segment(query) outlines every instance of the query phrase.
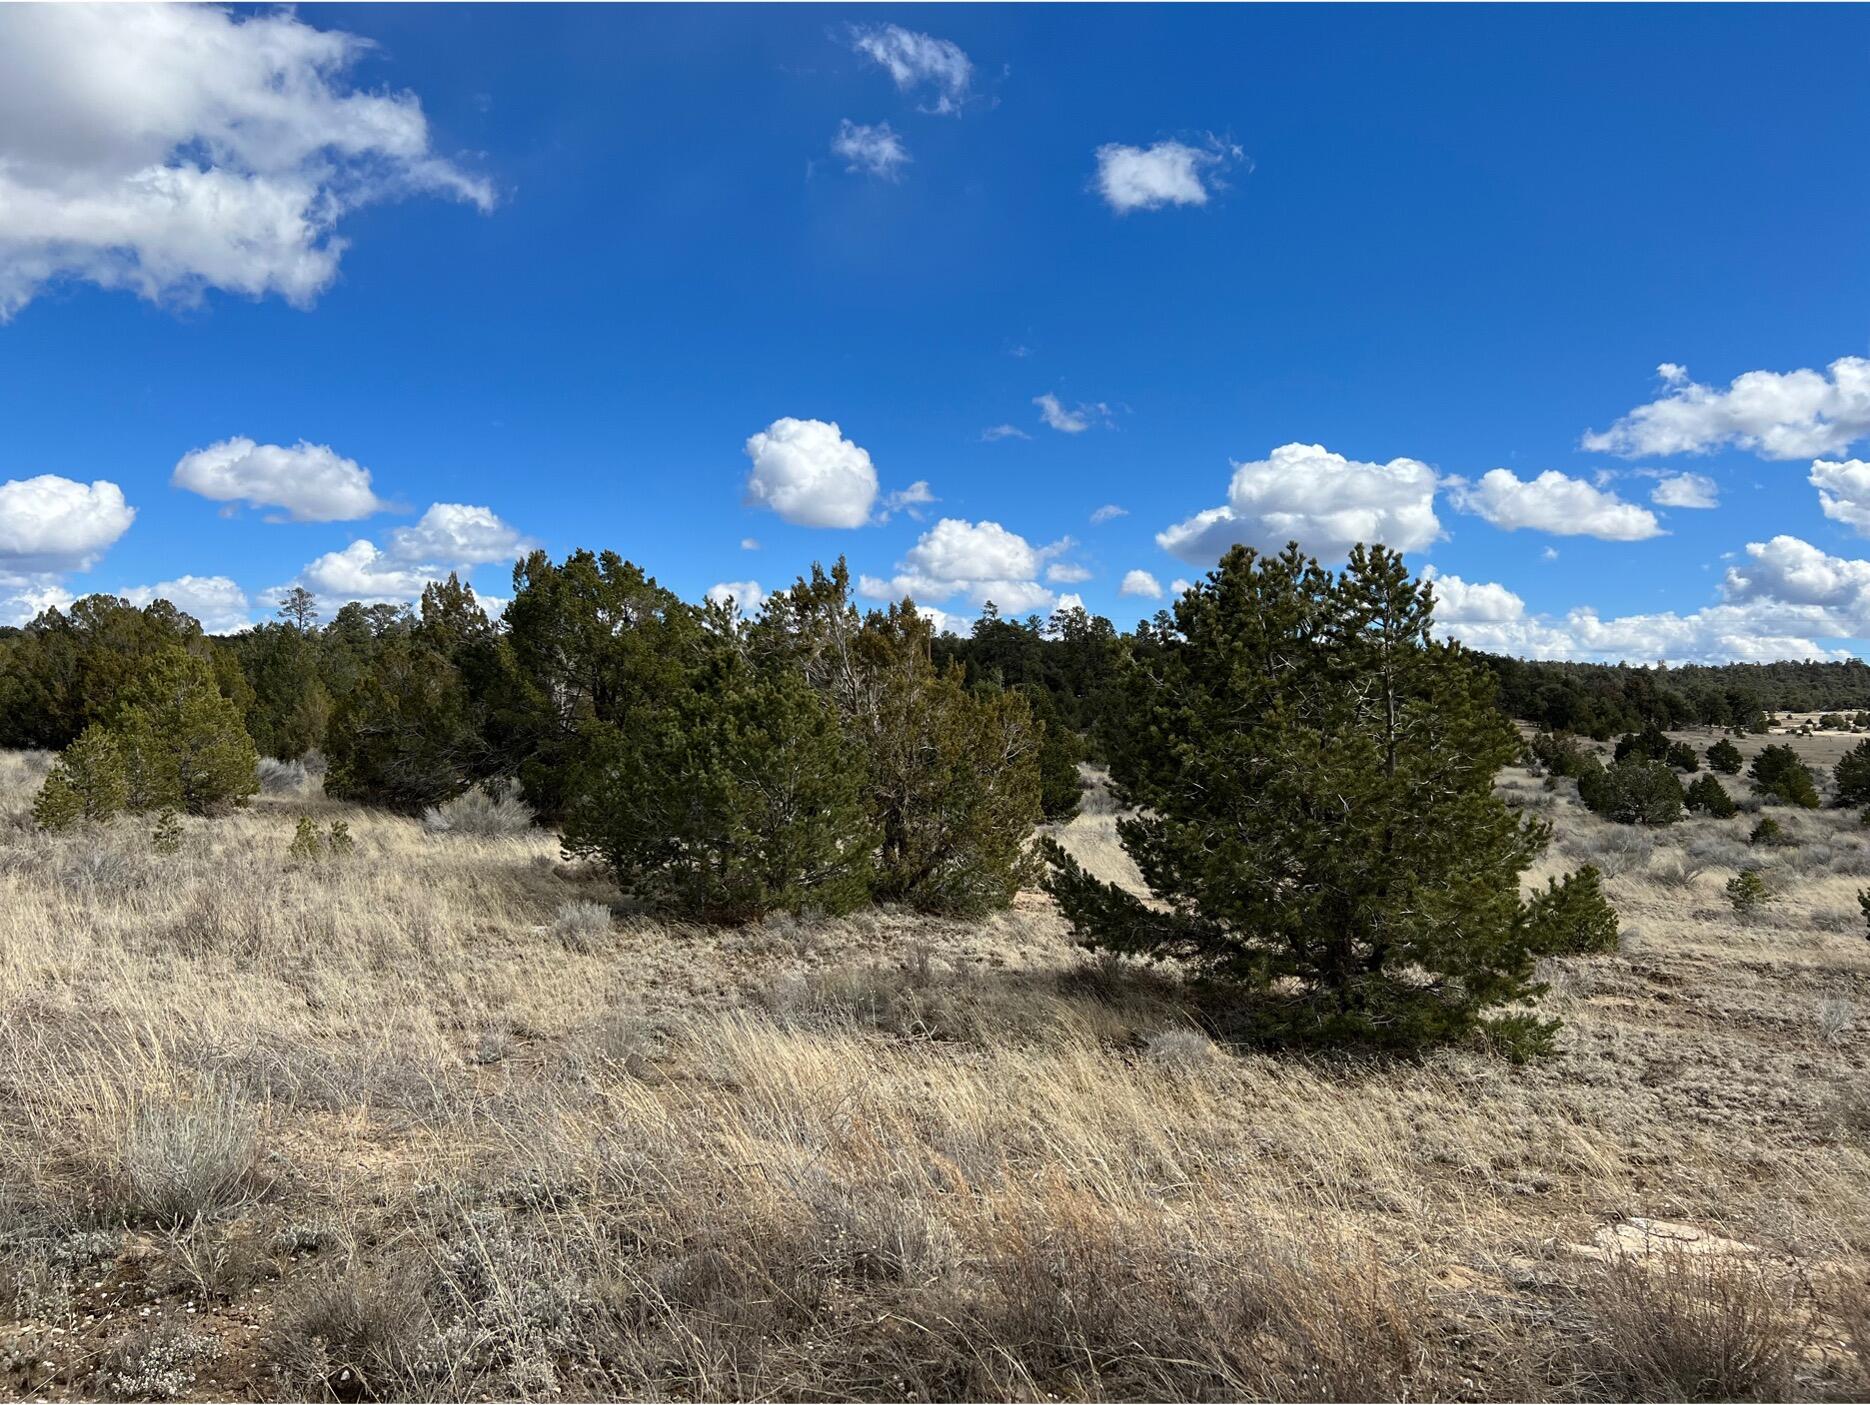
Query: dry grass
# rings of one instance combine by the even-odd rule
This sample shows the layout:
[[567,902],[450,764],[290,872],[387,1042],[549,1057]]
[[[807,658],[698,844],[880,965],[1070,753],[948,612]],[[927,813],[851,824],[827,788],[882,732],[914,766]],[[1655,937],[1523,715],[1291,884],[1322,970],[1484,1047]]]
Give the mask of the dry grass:
[[[202,1398],[707,1397],[1291,1399],[1847,1396],[1866,1386],[1861,1286],[1870,1262],[1870,1121],[1859,1108],[1870,1047],[1838,1010],[1870,1008],[1870,952],[1854,897],[1864,836],[1853,815],[1793,815],[1801,843],[1763,858],[1784,880],[1778,903],[1742,927],[1720,893],[1747,848],[1744,821],[1696,820],[1632,846],[1562,793],[1542,806],[1559,838],[1536,880],[1603,849],[1626,860],[1607,884],[1628,936],[1620,955],[1548,962],[1561,1052],[1522,1069],[1469,1049],[1391,1065],[1273,1058],[1210,1043],[1172,976],[1098,964],[1072,948],[1043,897],[971,925],[879,913],[714,932],[610,915],[620,895],[541,832],[442,835],[303,792],[186,827],[182,853],[155,854],[143,823],[47,837],[19,822],[43,764],[0,755],[0,1156],[0,1393],[39,1398],[151,1394]],[[1757,1251],[1735,1264],[1605,1259],[1593,1237],[1638,1215],[1701,1224]],[[286,863],[296,818],[348,821],[357,849],[340,863]],[[1123,872],[1109,807],[1096,795],[1063,839],[1105,872]],[[1513,772],[1516,793],[1553,795]]]

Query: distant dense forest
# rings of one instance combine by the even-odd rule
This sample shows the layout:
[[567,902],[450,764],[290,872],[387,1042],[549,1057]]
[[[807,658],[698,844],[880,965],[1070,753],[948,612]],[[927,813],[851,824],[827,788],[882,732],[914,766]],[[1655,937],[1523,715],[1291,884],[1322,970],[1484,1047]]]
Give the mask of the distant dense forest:
[[[321,624],[319,602],[302,590],[281,599],[277,620],[228,636],[207,636],[195,620],[160,599],[141,609],[107,594],[85,597],[66,610],[49,609],[24,627],[0,627],[0,747],[61,749],[112,709],[121,690],[152,654],[176,645],[210,664],[221,691],[237,707],[260,754],[288,758],[327,748],[332,722],[356,704],[359,687],[379,687],[422,659],[451,665],[424,678],[435,706],[449,706],[449,682],[463,669],[486,676],[461,680],[472,694],[486,692],[503,662],[495,635],[554,655],[562,645],[534,642],[535,626],[487,621],[469,591],[452,582],[433,588],[422,606],[346,603]],[[1602,740],[1651,726],[1759,727],[1774,712],[1870,710],[1870,666],[1862,661],[1668,666],[1535,661],[1478,653],[1497,681],[1499,703],[1508,716]],[[989,607],[966,636],[937,635],[929,643],[935,666],[957,666],[969,688],[1001,688],[1024,693],[1047,726],[1075,734],[1092,753],[1101,752],[1110,734],[1115,682],[1122,659],[1144,656],[1175,632],[1168,611],[1121,633],[1109,619],[1074,609],[1010,619]],[[492,757],[476,756],[461,769],[477,776],[500,766]]]

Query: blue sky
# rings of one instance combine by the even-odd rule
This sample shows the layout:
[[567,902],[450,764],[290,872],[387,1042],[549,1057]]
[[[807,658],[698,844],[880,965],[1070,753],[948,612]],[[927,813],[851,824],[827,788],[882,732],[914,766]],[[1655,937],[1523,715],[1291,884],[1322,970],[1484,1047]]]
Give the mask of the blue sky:
[[1870,175],[1870,15],[1855,7],[982,7],[321,7],[290,11],[4,9],[0,30],[0,620],[89,590],[164,591],[220,628],[268,615],[278,586],[303,580],[324,597],[404,597],[452,566],[497,598],[518,545],[613,547],[690,597],[728,581],[771,589],[842,553],[877,597],[906,588],[962,629],[984,599],[1042,612],[1070,596],[1127,627],[1234,541],[1299,539],[1325,557],[1380,534],[1441,577],[1448,629],[1484,647],[1567,658],[1758,658],[1855,652],[1870,626]]

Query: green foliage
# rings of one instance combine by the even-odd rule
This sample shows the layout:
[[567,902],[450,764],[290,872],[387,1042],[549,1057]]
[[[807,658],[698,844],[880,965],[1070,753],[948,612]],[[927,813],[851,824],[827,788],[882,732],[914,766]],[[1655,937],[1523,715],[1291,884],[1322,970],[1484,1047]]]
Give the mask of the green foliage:
[[1759,789],[1768,795],[1785,803],[1806,808],[1818,808],[1820,801],[1812,774],[1790,745],[1778,744],[1765,747],[1754,759],[1748,773]]
[[1775,847],[1790,847],[1794,842],[1777,820],[1769,816],[1761,819],[1755,826],[1749,836],[1749,843],[1753,845]]
[[1319,1038],[1413,1045],[1488,1028],[1521,1050],[1544,1046],[1552,1027],[1507,1008],[1531,996],[1535,953],[1517,879],[1549,838],[1545,825],[1518,818],[1492,791],[1495,772],[1519,753],[1518,737],[1493,704],[1493,680],[1458,647],[1431,638],[1432,593],[1389,550],[1357,548],[1341,576],[1324,570],[1293,547],[1275,558],[1236,548],[1139,643],[1121,701],[1136,740],[1112,759],[1121,800],[1139,809],[1118,831],[1158,902],[1154,905],[1088,874],[1055,844],[1048,886],[1083,944],[1124,954],[1178,959],[1259,999],[1258,1028]]
[[355,842],[349,831],[347,822],[340,820],[333,820],[326,835],[326,851],[332,858],[343,858],[354,852]]
[[1841,806],[1862,806],[1870,802],[1870,738],[1858,743],[1839,760],[1834,770],[1837,803]]
[[1599,870],[1588,864],[1562,879],[1549,879],[1546,891],[1534,894],[1525,904],[1524,920],[1530,946],[1541,955],[1577,955],[1614,951],[1618,945],[1619,924],[1616,912],[1604,895]]
[[1722,774],[1731,775],[1738,774],[1744,762],[1743,755],[1730,739],[1722,738],[1709,748],[1706,753],[1710,768]]
[[966,915],[1009,905],[1021,886],[1038,877],[1030,832],[1041,816],[1040,737],[1024,695],[988,684],[969,688],[961,665],[935,666],[931,624],[908,601],[860,619],[849,599],[848,574],[841,560],[830,574],[815,565],[810,576],[769,600],[748,641],[760,658],[799,670],[834,706],[864,762],[866,812],[879,840],[873,896],[934,912]]
[[1748,868],[1736,874],[1725,886],[1726,894],[1735,913],[1743,917],[1750,916],[1764,907],[1773,897],[1759,869]]
[[34,822],[45,830],[61,830],[79,823],[104,820],[124,809],[130,801],[129,774],[117,736],[101,726],[91,725],[65,749],[48,774],[33,806]]
[[858,640],[867,692],[866,706],[852,724],[865,742],[869,760],[869,811],[880,837],[874,892],[877,898],[949,915],[971,915],[1010,905],[1020,887],[1038,879],[1038,865],[1030,847],[1031,830],[1041,817],[1040,739],[1025,698],[1014,691],[967,689],[960,668],[936,669],[930,654],[930,622],[907,602],[867,617]]
[[1543,732],[1534,736],[1528,744],[1528,749],[1534,761],[1552,775],[1577,779],[1599,764],[1575,736],[1568,734]]
[[1691,773],[1697,772],[1700,768],[1700,759],[1694,748],[1685,742],[1674,742],[1669,745],[1665,759],[1671,767]]
[[1861,914],[1864,920],[1866,928],[1866,939],[1870,941],[1870,889],[1860,889],[1857,895]]
[[332,714],[326,741],[329,765],[324,788],[329,795],[414,814],[450,799],[492,774],[499,759],[488,733],[488,693],[504,662],[503,646],[470,589],[451,577],[424,590],[419,623],[383,637]]
[[139,811],[169,807],[194,815],[210,814],[244,802],[259,789],[256,752],[234,705],[217,687],[211,666],[199,657],[174,648],[154,654],[141,674],[125,689],[113,729],[122,744],[130,781],[129,808]]
[[620,888],[661,910],[708,921],[744,922],[774,910],[846,912],[866,899],[874,842],[862,805],[862,775],[831,706],[793,670],[758,670],[722,643],[713,659],[652,707],[614,722],[588,722],[585,753],[572,780],[563,841],[567,854],[597,856],[609,866]]
[[1613,754],[1613,762],[1619,763],[1631,759],[1657,761],[1668,761],[1671,743],[1660,727],[1651,724],[1640,732],[1625,735],[1618,741]]
[[159,814],[151,835],[152,851],[162,855],[172,855],[181,851],[184,834],[179,818],[173,808],[164,808]]
[[1041,793],[1041,807],[1045,820],[1052,823],[1066,823],[1078,813],[1084,788],[1077,764],[1083,756],[1083,741],[1066,726],[1050,693],[1043,688],[1029,685],[1018,690],[1026,699],[1040,733],[1038,764]]
[[1684,798],[1681,783],[1665,762],[1631,758],[1580,777],[1580,795],[1587,808],[1616,823],[1667,826],[1682,819]]
[[1711,774],[1700,776],[1687,788],[1684,802],[1689,810],[1705,813],[1716,818],[1730,818],[1736,813],[1738,807],[1719,780]]
[[298,863],[315,862],[323,856],[324,848],[317,826],[309,816],[299,816],[293,838],[288,847],[288,860]]

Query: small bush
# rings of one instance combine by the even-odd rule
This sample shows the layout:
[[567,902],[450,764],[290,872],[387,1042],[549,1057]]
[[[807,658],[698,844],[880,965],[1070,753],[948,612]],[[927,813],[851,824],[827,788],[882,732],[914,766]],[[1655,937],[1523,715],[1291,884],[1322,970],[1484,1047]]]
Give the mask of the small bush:
[[1677,1252],[1656,1256],[1655,1261],[1615,1258],[1581,1287],[1579,1295],[1591,1325],[1578,1336],[1579,1365],[1599,1398],[1637,1400],[1732,1400],[1789,1398],[1794,1381],[1793,1372],[1810,1333],[1810,1321],[1797,1310],[1790,1286],[1775,1283],[1753,1262],[1728,1256]]
[[1699,776],[1688,788],[1685,795],[1686,809],[1707,814],[1715,818],[1728,818],[1737,813],[1738,808],[1726,789],[1712,774]]
[[1750,916],[1765,906],[1772,896],[1759,868],[1748,868],[1735,875],[1725,886],[1725,891],[1735,913],[1743,917]]
[[1754,827],[1749,835],[1749,843],[1756,846],[1775,847],[1788,847],[1796,843],[1776,818],[1768,816],[1761,819]]
[[323,847],[317,827],[309,816],[301,816],[297,822],[293,839],[288,848],[288,860],[297,863],[307,863],[317,861],[323,855]]
[[489,782],[475,787],[452,799],[424,810],[422,823],[430,833],[471,835],[486,837],[528,832],[534,824],[534,811],[522,800],[517,782]]
[[209,1332],[171,1320],[162,1320],[135,1327],[106,1351],[95,1378],[103,1397],[115,1401],[157,1401],[182,1399],[192,1394],[200,1367],[217,1359],[223,1350],[220,1340]]
[[1524,918],[1535,951],[1543,955],[1575,955],[1616,950],[1618,939],[1618,917],[1603,893],[1599,870],[1588,864],[1561,880],[1549,879],[1546,891],[1534,894],[1525,904]]
[[561,905],[548,928],[550,934],[570,950],[583,953],[593,951],[610,931],[612,914],[607,905],[586,901],[572,901]]
[[124,809],[130,798],[129,773],[119,740],[107,729],[94,725],[86,729],[57,759],[47,776],[33,806],[33,819],[42,829],[61,830],[82,822],[102,821]]
[[1737,747],[1728,738],[1722,738],[1707,750],[1707,758],[1711,769],[1722,774],[1731,775],[1738,774],[1744,763],[1744,757]]
[[257,762],[257,776],[261,792],[268,795],[303,796],[308,783],[308,771],[303,761],[288,761],[267,757]]
[[408,1398],[441,1369],[446,1356],[427,1294],[429,1274],[412,1259],[398,1259],[381,1266],[363,1266],[354,1261],[323,1278],[296,1287],[275,1318],[267,1349],[282,1384],[298,1397],[355,1400]]
[[1632,758],[1586,774],[1580,780],[1580,795],[1587,807],[1615,823],[1663,827],[1680,821],[1683,811],[1683,789],[1673,771],[1664,762]]
[[1670,766],[1689,773],[1697,772],[1700,768],[1699,756],[1691,746],[1684,742],[1674,742],[1669,745],[1665,759]]
[[1627,734],[1618,741],[1613,752],[1613,762],[1620,763],[1630,760],[1645,760],[1668,763],[1671,745],[1665,733],[1657,726],[1650,724],[1640,732]]
[[1816,1011],[1816,1020],[1821,1036],[1828,1042],[1834,1044],[1841,1043],[1855,1025],[1855,1006],[1850,1000],[1840,997],[1831,996],[1820,999]]
[[170,808],[165,808],[158,816],[151,834],[151,845],[154,852],[164,855],[172,855],[180,851],[183,841],[183,830],[176,812]]
[[1547,733],[1534,735],[1527,747],[1532,759],[1552,775],[1576,779],[1597,763],[1576,737],[1568,733]]
[[134,1101],[118,1129],[108,1164],[101,1168],[99,1204],[110,1220],[130,1225],[169,1228],[216,1215],[252,1199],[260,1184],[257,1132],[252,1116],[230,1097],[209,1094],[192,1101]]
[[354,851],[355,843],[349,831],[347,821],[335,820],[330,825],[325,841],[327,854],[334,858],[341,858],[349,855]]
[[1870,738],[1858,743],[1839,760],[1834,770],[1837,805],[1859,807],[1870,802]]

